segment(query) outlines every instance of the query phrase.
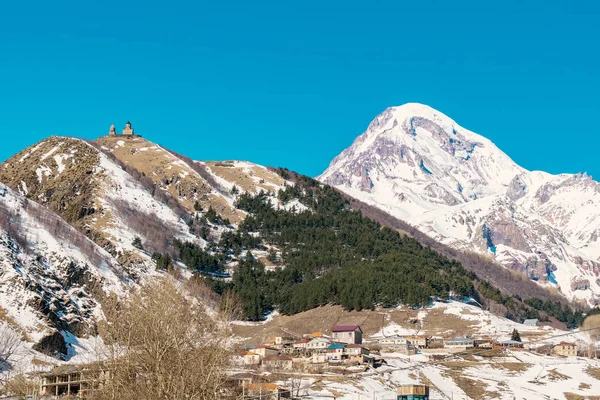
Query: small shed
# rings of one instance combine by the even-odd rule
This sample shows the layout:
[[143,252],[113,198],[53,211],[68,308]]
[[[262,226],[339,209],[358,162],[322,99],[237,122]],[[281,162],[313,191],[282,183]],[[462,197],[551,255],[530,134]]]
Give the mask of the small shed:
[[530,326],[539,326],[539,320],[537,319],[525,319],[523,323],[523,325]]

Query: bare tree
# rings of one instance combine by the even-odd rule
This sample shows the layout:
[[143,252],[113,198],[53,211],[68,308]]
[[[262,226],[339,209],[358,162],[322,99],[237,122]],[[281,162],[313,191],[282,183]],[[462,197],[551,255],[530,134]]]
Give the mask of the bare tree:
[[598,342],[600,339],[600,315],[596,314],[587,317],[583,322],[582,329],[586,331],[589,339],[587,354],[589,358],[597,358],[596,350],[597,351]]
[[5,323],[0,326],[0,370],[3,370],[9,367],[11,361],[14,357],[19,349],[21,345],[21,339],[19,335]]
[[34,380],[28,378],[24,375],[18,375],[6,381],[2,386],[0,390],[0,393],[12,396],[8,398],[27,398],[27,396],[31,396],[39,390],[39,383]]
[[121,302],[114,296],[108,299],[103,306],[107,322],[100,324],[99,331],[106,344],[103,357],[110,369],[110,377],[95,395],[96,399],[178,399],[222,399],[226,376],[224,371],[228,366],[230,355],[226,347],[229,331],[225,313],[216,313],[209,315],[203,305],[168,277],[159,279],[134,292],[127,301]]

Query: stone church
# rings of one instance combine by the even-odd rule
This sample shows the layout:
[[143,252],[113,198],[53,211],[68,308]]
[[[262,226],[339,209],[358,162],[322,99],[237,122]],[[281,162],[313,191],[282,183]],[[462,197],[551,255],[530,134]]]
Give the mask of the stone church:
[[[134,136],[134,130],[132,127],[130,122],[128,121],[126,124],[124,129],[123,129],[121,134],[125,136]],[[109,136],[113,136],[117,135],[116,130],[114,124],[110,126]]]

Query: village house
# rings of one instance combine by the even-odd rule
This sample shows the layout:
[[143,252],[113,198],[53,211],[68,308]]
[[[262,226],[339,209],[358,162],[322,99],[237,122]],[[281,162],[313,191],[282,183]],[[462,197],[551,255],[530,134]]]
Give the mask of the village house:
[[245,395],[251,396],[265,400],[278,400],[282,398],[290,398],[290,391],[284,388],[280,387],[274,383],[252,383],[247,385],[244,385],[243,390]]
[[428,344],[428,338],[424,336],[420,336],[414,335],[412,336],[407,336],[406,339],[417,348],[427,348]]
[[243,365],[247,366],[256,365],[260,364],[261,356],[258,354],[251,351],[249,351],[241,354],[242,362]]
[[523,343],[518,341],[511,340],[507,340],[507,341],[494,342],[493,347],[495,349],[504,349],[508,348],[515,349],[523,349],[524,347]]
[[328,360],[328,354],[326,353],[320,353],[314,352],[316,353],[312,353],[311,359],[311,363],[314,364],[323,364],[327,362]]
[[318,337],[311,340],[306,344],[306,348],[307,350],[312,352],[317,351],[325,351],[325,350],[331,343],[332,342],[328,339],[320,337]]
[[427,348],[432,349],[436,349],[443,348],[444,346],[444,338],[439,336],[432,336],[428,338],[427,339]]
[[555,356],[573,357],[577,356],[577,345],[574,343],[562,342],[552,347],[552,355]]
[[465,349],[474,347],[473,344],[473,340],[469,338],[452,338],[454,339],[445,340],[443,345],[447,348],[454,348]]
[[271,347],[281,350],[289,346],[294,342],[294,338],[288,337],[275,337],[267,342],[266,344]]
[[385,337],[378,340],[379,345],[386,347],[405,346],[409,343],[406,337],[398,335],[394,335],[394,336]]
[[288,344],[294,342],[294,338],[292,337],[275,337],[275,344],[278,345],[283,345]]
[[369,355],[369,350],[361,345],[355,344],[350,344],[345,346],[344,352],[347,356],[347,362],[355,364],[361,364],[366,362]]
[[424,385],[403,385],[397,388],[397,400],[429,400],[429,387]]
[[473,346],[476,348],[488,349],[492,349],[493,347],[493,340],[490,338],[483,338],[479,339],[474,339],[473,342]]
[[240,373],[231,376],[230,379],[232,382],[236,383],[240,386],[247,386],[248,384],[261,382],[262,379],[261,376],[255,373]]
[[332,331],[333,335],[333,341],[342,343],[351,344],[362,344],[362,331],[359,325],[353,325],[351,326],[338,326],[334,327]]
[[309,341],[308,339],[304,338],[292,343],[292,347],[295,349],[300,350],[304,350],[307,348]]
[[539,320],[537,319],[525,319],[523,323],[523,325],[530,326],[532,327],[539,326]]
[[291,370],[293,367],[293,362],[291,357],[286,355],[277,355],[273,356],[269,356],[265,357],[262,361],[262,366],[267,369],[274,370]]
[[327,360],[330,362],[338,362],[348,357],[344,357],[344,350],[347,345],[348,344],[342,343],[333,343],[327,347]]
[[384,338],[380,338],[377,342],[382,348],[386,348],[395,351],[393,352],[401,353],[407,355],[412,355],[416,353],[416,347],[408,341],[407,338],[399,335],[395,335],[388,337]]
[[261,358],[261,359],[266,357],[269,356],[277,355],[279,354],[279,350],[269,346],[261,345],[252,350],[252,352],[258,354]]

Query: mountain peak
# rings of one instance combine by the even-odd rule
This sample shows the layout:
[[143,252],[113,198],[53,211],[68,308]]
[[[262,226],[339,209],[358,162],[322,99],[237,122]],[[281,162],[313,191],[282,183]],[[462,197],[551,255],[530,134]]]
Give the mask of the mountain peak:
[[398,106],[394,106],[387,108],[396,113],[400,113],[406,115],[422,116],[429,115],[433,115],[438,114],[446,118],[450,118],[445,115],[439,111],[428,105],[421,103],[413,102],[409,102]]
[[401,106],[388,108],[371,122],[366,131],[356,139],[352,145],[333,160],[330,166],[320,177],[326,183],[346,186],[353,192],[368,192],[374,195],[395,198],[396,188],[405,187],[407,182],[414,182],[416,186],[402,192],[402,197],[420,205],[421,211],[431,210],[440,206],[450,206],[486,196],[499,191],[505,191],[514,176],[524,171],[490,141],[483,137],[462,127],[442,113],[426,105],[415,103],[408,103]]
[[[503,265],[526,273],[533,279],[558,285],[568,297],[587,298],[591,303],[600,302],[600,279],[581,279],[582,271],[600,271],[600,228],[600,185],[582,175],[553,175],[541,172],[530,172],[516,164],[490,140],[461,126],[448,116],[424,104],[409,103],[387,108],[372,121],[365,132],[331,162],[330,166],[318,179],[414,225],[437,240],[459,249],[490,254]],[[558,252],[556,244],[564,251]]]

